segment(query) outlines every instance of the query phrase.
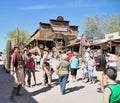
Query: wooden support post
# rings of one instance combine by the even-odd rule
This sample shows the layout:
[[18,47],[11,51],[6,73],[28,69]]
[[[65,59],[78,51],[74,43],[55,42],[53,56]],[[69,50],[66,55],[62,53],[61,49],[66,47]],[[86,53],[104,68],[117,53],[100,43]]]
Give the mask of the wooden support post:
[[82,47],[83,49],[83,43],[80,43],[79,48],[79,57],[82,57],[83,52]]

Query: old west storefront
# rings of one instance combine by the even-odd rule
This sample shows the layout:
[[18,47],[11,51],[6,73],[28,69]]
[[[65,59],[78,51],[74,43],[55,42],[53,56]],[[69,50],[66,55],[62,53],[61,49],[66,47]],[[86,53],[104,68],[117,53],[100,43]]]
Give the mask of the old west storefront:
[[[114,32],[116,33],[106,34],[103,39],[96,41],[90,40],[86,40],[85,44],[81,46],[83,47],[80,49],[81,44],[80,40],[75,41],[77,42],[72,42],[68,45],[65,47],[73,51],[76,50],[80,52],[78,53],[83,52],[87,49],[86,48],[90,47],[91,49],[95,51],[99,49],[102,49],[104,53],[105,52],[112,52],[114,54],[120,54],[120,33],[118,32]],[[81,50],[83,51],[80,51]]]
[[76,39],[76,38],[78,34],[78,26],[71,26],[69,25],[69,21],[65,21],[63,17],[62,16],[58,16],[56,20],[52,19],[50,19],[49,23],[44,23],[40,22],[40,26],[31,37],[27,43],[26,46],[31,52],[36,52],[36,49],[39,48],[42,50],[46,47],[47,47],[51,50],[54,46],[55,47],[59,50],[62,50],[66,45],[70,44],[70,41]]
[[119,32],[115,32],[115,33],[106,34],[104,39],[102,39],[100,43],[102,47],[101,49],[103,49],[105,51],[112,52],[114,54],[118,54],[120,51],[120,33]]

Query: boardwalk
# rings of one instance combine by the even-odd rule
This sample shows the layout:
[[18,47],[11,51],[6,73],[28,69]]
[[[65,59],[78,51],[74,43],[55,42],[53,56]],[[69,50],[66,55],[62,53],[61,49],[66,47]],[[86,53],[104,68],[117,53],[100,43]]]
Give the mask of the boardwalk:
[[[68,82],[66,89],[66,93],[65,95],[61,95],[57,79],[57,77],[54,73],[53,76],[53,87],[42,87],[41,84],[41,72],[40,70],[36,70],[37,79],[37,83],[38,85],[34,87],[30,88],[26,87],[26,86],[22,88],[22,91],[21,91],[23,95],[20,97],[16,97],[17,101],[16,103],[89,103],[102,103],[102,99],[103,95],[102,93],[98,93],[96,92],[97,88],[99,85],[99,83],[89,85],[91,84],[88,83],[86,84],[82,82],[80,78],[81,78],[81,70],[78,71],[78,77],[77,75],[78,81],[76,82]],[[9,99],[10,94],[11,92],[13,80],[13,76],[12,78],[9,74],[5,73],[1,66],[0,67],[0,103],[12,103]],[[70,77],[69,75],[69,81],[70,79],[71,75]]]

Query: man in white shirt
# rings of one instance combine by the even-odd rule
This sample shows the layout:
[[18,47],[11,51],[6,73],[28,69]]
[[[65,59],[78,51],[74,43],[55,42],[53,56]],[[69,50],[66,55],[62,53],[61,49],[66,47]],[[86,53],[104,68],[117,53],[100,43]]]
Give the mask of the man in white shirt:
[[38,69],[40,69],[40,62],[41,58],[39,54],[37,54],[36,59],[36,64]]

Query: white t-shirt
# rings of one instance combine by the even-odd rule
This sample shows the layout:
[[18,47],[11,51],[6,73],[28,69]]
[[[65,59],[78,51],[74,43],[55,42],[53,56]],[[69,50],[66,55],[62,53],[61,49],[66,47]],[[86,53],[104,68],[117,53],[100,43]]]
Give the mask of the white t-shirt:
[[38,55],[36,57],[36,62],[40,62],[41,57]]
[[111,66],[117,66],[116,60],[115,56],[110,56],[108,59],[108,65]]

